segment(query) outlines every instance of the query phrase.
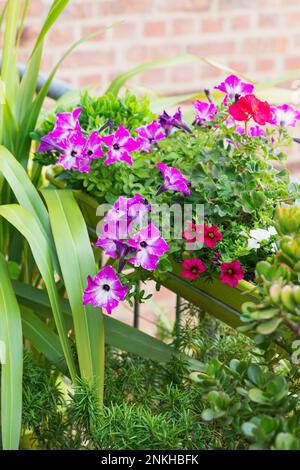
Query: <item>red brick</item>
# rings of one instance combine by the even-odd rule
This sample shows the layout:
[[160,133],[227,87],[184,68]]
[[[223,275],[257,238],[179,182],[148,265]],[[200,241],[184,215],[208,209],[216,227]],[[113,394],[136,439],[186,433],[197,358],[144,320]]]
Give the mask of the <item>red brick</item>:
[[192,82],[196,75],[195,72],[195,66],[191,65],[187,65],[184,67],[180,66],[172,67],[171,72],[171,81],[177,84],[180,83],[185,83]]
[[70,26],[62,25],[57,24],[54,29],[50,30],[48,34],[47,40],[48,40],[50,46],[61,46],[65,48],[70,44],[74,43],[75,37],[75,31],[74,27]]
[[150,1],[132,0],[102,0],[96,4],[97,10],[98,15],[116,15],[124,17],[124,14],[142,14],[149,13],[154,10],[154,2]]
[[188,35],[193,33],[195,29],[195,23],[194,19],[190,18],[178,19],[173,20],[172,25],[172,33],[176,35]]
[[249,16],[247,15],[238,15],[232,17],[230,25],[230,30],[236,30],[238,31],[247,29],[249,26]]
[[293,26],[298,27],[299,30],[300,24],[300,11],[298,12],[294,12],[290,13],[287,17],[287,21],[286,22],[288,26]]
[[279,25],[279,20],[280,19],[278,14],[261,14],[258,19],[258,23],[259,27],[268,28],[273,28]]
[[64,67],[71,67],[77,69],[83,67],[95,67],[97,68],[103,66],[107,67],[114,63],[115,57],[115,52],[113,49],[109,49],[101,50],[97,49],[93,50],[89,49],[82,49],[74,52],[68,57],[64,63]]
[[203,19],[201,26],[201,31],[204,32],[209,32],[213,33],[214,32],[220,32],[223,30],[224,26],[224,18],[212,18],[208,19]]
[[186,11],[197,12],[208,11],[212,6],[212,1],[210,0],[173,0],[169,1],[165,0],[160,0],[160,4],[159,6],[162,10],[173,11],[171,10],[180,11]]
[[247,73],[249,70],[249,64],[248,62],[240,61],[230,61],[228,65],[229,65],[229,67],[235,70],[239,73]]
[[123,23],[118,24],[114,27],[111,30],[113,38],[117,39],[124,38],[132,38],[136,37],[138,28],[137,27],[137,22],[130,22],[126,21]]
[[[102,25],[102,26],[99,24],[95,25],[83,26],[81,30],[81,36],[84,36],[92,34],[98,32],[98,31],[106,28],[106,25]],[[106,39],[107,39],[108,34],[108,30],[107,30],[100,34],[97,34],[96,36],[89,40],[90,41],[96,42],[103,41]]]
[[291,57],[286,59],[285,62],[285,70],[287,71],[297,69],[299,68],[300,70],[300,56],[296,56],[298,57]]
[[288,44],[288,36],[281,36],[267,37],[256,36],[258,37],[251,38],[244,41],[244,45],[243,49],[246,53],[253,54],[258,54],[283,53],[287,50]]
[[84,75],[80,77],[79,78],[79,85],[83,87],[86,87],[91,85],[95,85],[100,87],[102,84],[103,80],[100,75],[97,75],[92,74],[88,75]]
[[215,55],[232,54],[235,50],[236,42],[232,41],[225,41],[221,42],[216,42],[204,43],[200,42],[199,44],[192,44],[187,47],[188,52],[192,54],[200,55],[205,56]]
[[146,23],[145,24],[144,29],[144,33],[145,37],[163,37],[166,31],[166,23],[162,21],[150,21]]
[[267,59],[258,59],[256,62],[255,66],[255,70],[258,72],[269,72],[275,69],[275,63],[273,59],[269,59],[265,58]]

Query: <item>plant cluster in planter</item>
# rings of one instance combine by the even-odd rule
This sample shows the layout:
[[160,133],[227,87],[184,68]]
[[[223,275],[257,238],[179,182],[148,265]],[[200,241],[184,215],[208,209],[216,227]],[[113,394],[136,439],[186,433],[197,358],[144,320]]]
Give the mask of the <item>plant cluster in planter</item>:
[[[224,93],[224,100],[217,106],[207,91],[207,101],[194,101],[195,114],[192,124],[188,126],[179,108],[173,115],[164,112],[154,120],[145,100],[139,101],[128,92],[123,99],[108,95],[95,99],[84,94],[78,107],[72,110],[61,110],[44,122],[36,136],[41,138],[35,159],[45,165],[52,164],[58,181],[63,179],[70,188],[83,190],[96,198],[98,204],[108,202],[114,204],[103,219],[102,232],[96,243],[115,261],[104,267],[94,279],[89,278],[83,301],[106,308],[109,313],[122,299],[138,295],[135,288],[137,279],[147,279],[147,270],[160,283],[163,273],[171,269],[170,256],[182,265],[182,276],[192,281],[199,278],[210,279],[217,272],[222,282],[236,288],[240,279],[254,280],[255,264],[276,252],[275,238],[276,230],[273,224],[275,209],[280,204],[293,202],[298,196],[298,187],[291,185],[288,173],[283,164],[286,158],[284,150],[293,140],[286,129],[300,121],[300,114],[293,106],[285,105],[274,107],[254,96],[254,85],[241,81],[237,76],[232,75],[215,88]],[[197,220],[196,216],[183,226],[183,237],[179,241],[172,233],[166,241],[162,236],[163,226],[157,227],[151,222],[153,216],[152,209],[156,204],[204,205],[204,220]],[[124,267],[135,267],[134,273],[124,276]],[[197,242],[201,243],[190,251],[188,244]]]

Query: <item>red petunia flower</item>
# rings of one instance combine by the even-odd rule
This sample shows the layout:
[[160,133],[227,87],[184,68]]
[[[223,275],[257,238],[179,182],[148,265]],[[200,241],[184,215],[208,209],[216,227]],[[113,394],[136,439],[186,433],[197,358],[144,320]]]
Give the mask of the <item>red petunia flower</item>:
[[233,261],[229,263],[224,262],[221,266],[221,274],[220,279],[222,283],[226,283],[230,285],[232,287],[236,287],[238,284],[239,280],[243,279],[244,277],[244,272],[239,262],[237,261]]
[[264,125],[267,123],[273,123],[273,118],[271,108],[269,104],[265,101],[261,101],[252,94],[247,95],[242,97],[235,103],[229,107],[229,113],[235,120],[240,121],[247,121],[252,117],[256,123],[260,125]]
[[183,269],[181,274],[186,278],[194,280],[203,272],[207,269],[203,262],[199,259],[198,258],[195,258],[191,259],[187,259],[183,261],[183,265],[184,269]]
[[209,248],[213,248],[216,246],[217,242],[223,238],[223,235],[219,232],[218,231],[218,226],[210,226],[204,225],[204,242],[207,246]]

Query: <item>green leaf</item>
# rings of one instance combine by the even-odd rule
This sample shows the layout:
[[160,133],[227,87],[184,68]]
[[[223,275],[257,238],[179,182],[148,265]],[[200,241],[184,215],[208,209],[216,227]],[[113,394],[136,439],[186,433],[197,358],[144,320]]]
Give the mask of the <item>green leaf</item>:
[[26,238],[30,246],[33,256],[45,283],[48,293],[57,329],[68,366],[72,380],[75,381],[77,373],[72,353],[62,312],[60,306],[54,278],[54,274],[53,265],[51,259],[51,252],[48,245],[48,241],[35,218],[32,214],[23,208],[15,204],[13,205],[0,206],[0,215],[6,219],[10,223]]
[[21,123],[25,116],[26,116],[30,113],[30,109],[34,95],[35,95],[38,76],[39,74],[42,55],[43,49],[43,44],[42,42],[31,57],[29,61],[22,79],[16,98],[16,118],[18,123]]
[[2,254],[0,254],[0,347],[2,351],[1,382],[1,423],[2,445],[4,450],[13,450],[18,449],[21,429],[22,389],[23,357],[23,347],[21,317],[20,310],[10,281],[6,263]]
[[[116,348],[136,354],[144,358],[163,363],[169,361],[173,355],[179,354],[174,348],[147,334],[135,328],[109,316],[105,315],[103,319],[106,333],[105,338],[107,344]],[[37,312],[42,316],[46,318],[52,318],[52,313],[50,303],[46,292],[18,281],[13,281],[13,287],[20,305],[23,305]],[[65,317],[66,322],[72,329],[72,312],[69,302],[65,299],[60,299],[60,305]],[[186,357],[186,359],[194,369],[198,369],[199,362],[190,358]]]
[[83,306],[82,296],[87,283],[87,277],[96,275],[96,265],[87,230],[85,222],[72,192],[68,190],[44,190],[43,193],[48,207],[52,230],[67,292],[72,311],[78,356],[81,376],[91,381],[96,378],[100,394],[103,394],[104,368],[104,329],[102,313],[91,306]]
[[267,321],[266,321],[262,323],[257,326],[257,332],[263,335],[268,335],[276,331],[276,330],[283,320],[282,318],[274,318],[274,319]]
[[268,402],[267,396],[266,398],[263,393],[260,389],[256,388],[251,388],[248,393],[250,400],[256,403],[263,404],[267,402]]
[[293,435],[289,433],[279,433],[276,437],[275,444],[275,448],[278,450],[299,450],[299,443],[297,438]]
[[26,339],[28,339],[34,348],[45,356],[49,361],[57,366],[59,370],[65,374],[68,374],[68,369],[64,357],[64,355],[59,338],[41,319],[30,310],[23,307],[22,310],[22,317],[23,333]]
[[44,236],[47,240],[49,248],[51,251],[52,258],[56,271],[60,273],[59,263],[58,263],[50,227],[49,217],[46,209],[38,192],[32,183],[23,167],[5,147],[0,146],[0,171],[3,175],[12,189],[19,204],[34,215],[37,222]]

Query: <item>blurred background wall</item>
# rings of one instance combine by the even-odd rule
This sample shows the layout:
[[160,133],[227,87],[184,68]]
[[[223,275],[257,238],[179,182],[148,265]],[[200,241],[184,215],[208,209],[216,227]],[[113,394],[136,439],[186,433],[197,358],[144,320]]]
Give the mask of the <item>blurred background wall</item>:
[[[65,63],[60,69],[59,76],[76,85],[86,85],[92,83],[98,83],[104,87],[114,75],[144,61],[173,56],[186,52],[215,59],[238,70],[256,80],[266,79],[300,67],[300,0],[71,0],[69,5],[58,22],[48,36],[44,65],[44,70],[48,71],[60,57],[68,44],[84,35],[115,22],[124,21],[99,37],[80,47]],[[195,91],[204,86],[214,83],[221,74],[217,69],[197,63],[174,67],[167,70],[147,72],[138,79],[139,83],[152,86],[159,91],[167,93]],[[30,20],[26,25],[22,40],[22,48],[24,59],[38,31],[42,20],[51,4],[51,0],[30,0]]]
[[[254,80],[267,80],[300,68],[300,0],[71,0],[62,16],[48,35],[42,70],[49,72],[70,43],[83,36],[106,26],[115,25],[101,36],[81,45],[65,62],[58,72],[59,77],[77,86],[97,85],[99,90],[103,90],[115,75],[143,62],[187,53],[208,57],[233,68]],[[184,93],[197,91],[202,88],[212,86],[224,76],[224,72],[199,61],[169,68],[148,71],[138,77],[131,80],[130,84],[146,86],[164,94]],[[21,43],[21,60],[25,61],[38,32],[43,18],[53,0],[31,0],[29,7],[29,19],[26,23]],[[300,146],[290,153],[289,166],[294,173],[300,174]],[[296,90],[299,99],[300,89],[300,72],[299,79],[284,85]]]

